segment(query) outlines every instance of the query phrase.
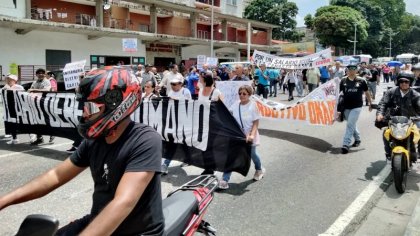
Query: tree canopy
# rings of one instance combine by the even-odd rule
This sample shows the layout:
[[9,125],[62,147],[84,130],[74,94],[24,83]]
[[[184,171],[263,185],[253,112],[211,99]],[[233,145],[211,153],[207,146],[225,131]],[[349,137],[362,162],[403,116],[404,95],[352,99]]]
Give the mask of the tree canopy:
[[294,41],[299,41],[303,36],[295,30],[297,24],[295,19],[298,12],[298,9],[295,3],[284,0],[253,0],[245,9],[244,16],[245,18],[264,22],[274,24],[280,27],[273,30],[273,39],[288,39]]
[[354,40],[355,26],[357,29],[357,41],[362,42],[366,40],[368,36],[368,31],[369,23],[364,19],[363,15],[353,8],[340,6],[326,6],[318,9],[313,20],[313,26],[317,37],[320,41],[321,44],[328,45],[332,45],[342,47],[348,47],[353,44],[347,40]]
[[392,41],[392,51],[394,55],[405,52],[420,53],[420,43],[418,40],[418,30],[420,27],[420,23],[419,16],[414,16],[405,12],[405,2],[401,0],[331,0],[329,4],[337,6],[345,6],[350,7],[358,11],[365,17],[369,24],[367,39],[363,42],[358,43],[358,49],[375,57],[388,55],[389,42],[390,36]]

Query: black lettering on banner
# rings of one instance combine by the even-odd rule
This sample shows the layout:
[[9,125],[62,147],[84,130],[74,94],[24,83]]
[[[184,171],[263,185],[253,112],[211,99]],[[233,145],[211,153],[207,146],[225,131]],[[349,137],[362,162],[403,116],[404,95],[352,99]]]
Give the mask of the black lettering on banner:
[[53,127],[59,127],[59,123],[55,116],[53,112],[52,105],[51,105],[55,99],[55,97],[56,93],[47,93],[45,98],[44,96],[44,102],[43,106],[46,113],[46,119],[49,124]]
[[32,116],[32,112],[30,111],[28,99],[29,97],[27,93],[18,93],[17,96],[14,97],[16,106],[16,112],[17,120],[24,124],[35,124]]
[[156,100],[156,102],[152,101],[147,102],[145,103],[149,105],[148,106],[144,106],[144,111],[142,115],[143,119],[146,123],[147,120],[147,124],[152,127],[156,130],[161,134],[163,133],[162,115],[163,113],[163,105],[162,100]]
[[178,123],[177,136],[180,137],[185,137],[185,142],[188,146],[192,146],[193,131],[193,127],[192,127],[194,115],[193,116],[194,108],[194,102],[191,100],[189,100],[184,103],[184,105],[181,104],[178,109]]
[[[175,102],[177,103],[180,101],[173,100],[169,100],[167,104],[166,117],[166,123],[164,127],[164,129],[162,133],[163,138],[167,141],[172,141],[176,132],[176,130],[175,130],[177,125],[175,119],[176,114],[175,113]],[[175,143],[178,140],[174,140]]]

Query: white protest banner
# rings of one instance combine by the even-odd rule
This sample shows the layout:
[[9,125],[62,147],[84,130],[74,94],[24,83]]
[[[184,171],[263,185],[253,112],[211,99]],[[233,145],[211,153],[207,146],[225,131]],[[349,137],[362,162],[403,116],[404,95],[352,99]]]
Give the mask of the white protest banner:
[[216,57],[207,57],[206,59],[206,63],[211,67],[216,67],[218,64],[218,58]]
[[332,61],[331,49],[329,48],[322,51],[304,57],[292,58],[279,57],[256,50],[254,50],[253,56],[254,64],[258,65],[264,64],[268,67],[282,69],[294,69],[292,70],[301,69],[305,69],[330,65]]
[[206,62],[206,55],[197,55],[197,67],[198,69],[202,69],[202,67]]
[[137,43],[137,38],[123,38],[122,41],[122,47],[124,52],[136,52],[138,51],[137,47],[138,41]]
[[293,105],[282,107],[283,104],[277,103],[255,96],[251,97],[256,103],[262,118],[272,119],[280,121],[302,121],[312,125],[332,125],[335,120],[336,114],[336,106],[339,93],[339,87],[340,79],[336,78],[323,84],[297,103]]
[[221,92],[223,96],[223,103],[227,106],[225,107],[230,108],[235,102],[239,100],[239,98],[238,91],[240,87],[244,85],[248,85],[251,86],[252,82],[253,81],[216,81],[216,88],[218,88]]
[[65,85],[65,90],[73,89],[77,87],[78,87],[80,80],[80,75],[84,73],[84,69],[86,62],[86,60],[81,60],[83,61],[79,61],[66,64],[63,70],[63,77]]

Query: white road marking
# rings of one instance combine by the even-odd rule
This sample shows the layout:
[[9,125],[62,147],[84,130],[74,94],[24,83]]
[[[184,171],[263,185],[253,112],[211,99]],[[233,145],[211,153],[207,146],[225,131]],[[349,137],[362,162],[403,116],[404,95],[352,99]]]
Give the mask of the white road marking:
[[342,235],[346,229],[352,222],[356,216],[364,207],[372,196],[384,181],[386,177],[390,174],[391,168],[388,163],[379,174],[378,176],[373,177],[373,180],[361,193],[350,205],[337,219],[329,228],[327,231],[319,236],[333,236]]
[[70,145],[74,142],[65,142],[67,143],[63,143],[54,145],[46,145],[44,148],[43,146],[38,148],[24,151],[16,152],[14,152],[6,154],[0,155],[0,158],[14,156],[18,155],[22,153],[28,153],[43,149],[49,149],[65,145]]

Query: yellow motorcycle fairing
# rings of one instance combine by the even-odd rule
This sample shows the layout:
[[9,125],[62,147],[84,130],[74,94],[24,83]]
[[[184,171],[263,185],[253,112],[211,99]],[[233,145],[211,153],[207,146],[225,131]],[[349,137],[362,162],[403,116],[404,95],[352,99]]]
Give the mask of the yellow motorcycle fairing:
[[[416,125],[416,124],[412,123],[408,129],[407,134],[408,134],[405,138],[411,134],[412,132],[413,134],[413,141],[416,145],[419,142],[420,138],[420,134],[419,130]],[[391,130],[390,128],[387,128],[384,133],[384,136],[387,141],[389,141],[390,140]]]

